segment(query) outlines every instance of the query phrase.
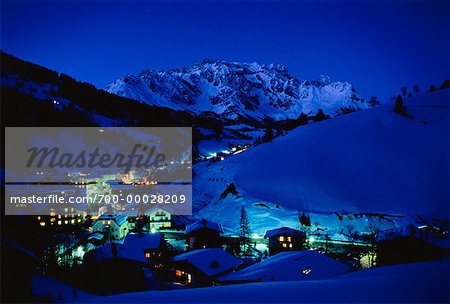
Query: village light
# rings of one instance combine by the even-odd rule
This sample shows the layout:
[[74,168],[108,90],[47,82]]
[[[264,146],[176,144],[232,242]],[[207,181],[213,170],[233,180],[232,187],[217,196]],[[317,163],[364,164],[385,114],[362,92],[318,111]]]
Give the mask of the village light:
[[254,233],[252,237],[255,239],[258,239],[259,238],[258,234],[255,233],[255,235]]
[[152,228],[151,231],[151,233],[155,233],[156,232],[155,228]]
[[309,239],[309,242],[312,243],[315,241],[314,237],[311,236]]

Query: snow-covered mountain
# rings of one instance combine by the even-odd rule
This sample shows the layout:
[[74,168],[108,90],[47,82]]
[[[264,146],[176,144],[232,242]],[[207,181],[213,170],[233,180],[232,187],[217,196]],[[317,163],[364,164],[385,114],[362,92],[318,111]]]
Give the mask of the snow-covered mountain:
[[322,76],[318,79],[313,81],[301,81],[292,76],[283,65],[263,65],[255,63],[235,63],[208,59],[189,67],[177,68],[166,71],[157,71],[146,69],[136,76],[130,74],[117,80],[105,88],[105,91],[153,105],[168,107],[173,109],[189,111],[198,114],[208,112],[213,112],[229,119],[255,120],[259,122],[269,118],[275,121],[298,118],[301,113],[308,115],[316,115],[319,109],[331,116],[336,116],[343,113],[368,108],[367,103],[359,97],[353,86],[346,82],[334,82],[327,76]]

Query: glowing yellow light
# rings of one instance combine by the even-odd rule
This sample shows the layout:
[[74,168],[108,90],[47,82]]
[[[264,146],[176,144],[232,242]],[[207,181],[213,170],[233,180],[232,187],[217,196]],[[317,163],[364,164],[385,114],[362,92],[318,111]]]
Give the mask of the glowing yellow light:
[[308,268],[307,269],[303,269],[302,272],[303,274],[308,275],[310,273],[311,273],[312,270]]

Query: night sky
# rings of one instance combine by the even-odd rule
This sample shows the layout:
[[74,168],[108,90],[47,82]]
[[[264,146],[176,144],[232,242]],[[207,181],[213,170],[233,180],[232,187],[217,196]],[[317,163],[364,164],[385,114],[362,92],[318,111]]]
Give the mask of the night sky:
[[221,2],[212,0],[204,2],[180,1],[153,2],[145,1],[73,1],[1,0],[1,49],[18,57],[67,74],[102,88],[107,84],[128,73],[137,73],[144,68],[164,69],[181,66],[188,66],[207,58],[241,62],[282,63],[299,79],[315,79],[321,74],[328,74],[335,80],[350,81],[364,97],[376,95],[385,100],[405,85],[411,87],[417,82],[427,89],[431,83],[439,85],[443,79],[450,76],[450,1],[331,1],[306,2],[302,1],[277,2],[237,1]]

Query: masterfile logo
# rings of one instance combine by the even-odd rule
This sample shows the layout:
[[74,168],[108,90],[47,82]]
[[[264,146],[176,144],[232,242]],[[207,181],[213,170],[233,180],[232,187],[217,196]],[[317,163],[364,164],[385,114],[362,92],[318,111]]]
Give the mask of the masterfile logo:
[[192,128],[121,128],[117,127],[107,128],[24,128],[5,128],[5,207],[6,214],[23,214],[44,215],[66,209],[68,205],[90,213],[115,212],[126,211],[130,209],[143,211],[156,205],[169,210],[174,214],[192,214],[192,163],[191,159],[192,143]]

